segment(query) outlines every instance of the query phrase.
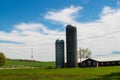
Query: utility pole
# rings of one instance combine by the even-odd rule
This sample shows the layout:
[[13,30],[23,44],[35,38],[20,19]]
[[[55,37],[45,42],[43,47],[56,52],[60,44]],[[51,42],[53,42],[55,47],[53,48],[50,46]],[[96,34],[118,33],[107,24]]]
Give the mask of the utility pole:
[[31,48],[31,60],[33,60],[33,48]]

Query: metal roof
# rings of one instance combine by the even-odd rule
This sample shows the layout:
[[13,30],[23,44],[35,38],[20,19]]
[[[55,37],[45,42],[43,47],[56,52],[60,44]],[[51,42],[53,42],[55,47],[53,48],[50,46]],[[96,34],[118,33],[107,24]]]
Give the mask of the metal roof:
[[[100,62],[113,61],[120,61],[120,55],[118,56],[105,56],[93,57],[89,59],[92,59]],[[87,60],[89,58],[82,58],[81,61]],[[80,62],[80,59],[78,59],[78,62]]]

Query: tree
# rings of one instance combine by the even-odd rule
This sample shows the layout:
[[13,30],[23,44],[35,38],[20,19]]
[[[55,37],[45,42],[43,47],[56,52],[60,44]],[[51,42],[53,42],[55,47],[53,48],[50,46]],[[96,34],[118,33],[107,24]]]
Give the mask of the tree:
[[1,66],[5,65],[6,59],[6,58],[4,54],[5,53],[0,52],[0,66]]
[[90,50],[87,48],[80,48],[79,51],[80,63],[81,61],[81,59],[84,58],[90,58],[91,54],[92,54],[91,50]]

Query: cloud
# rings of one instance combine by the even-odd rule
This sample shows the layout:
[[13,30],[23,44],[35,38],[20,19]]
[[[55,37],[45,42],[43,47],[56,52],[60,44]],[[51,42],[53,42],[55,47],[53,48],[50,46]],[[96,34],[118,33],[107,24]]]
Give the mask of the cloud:
[[[55,50],[54,45],[56,39],[59,38],[64,38],[64,32],[62,32],[58,30],[53,30],[47,29],[49,28],[44,25],[40,23],[19,23],[21,24],[14,25],[14,29],[11,32],[7,33],[9,32],[0,31],[0,40],[8,42],[7,41],[10,43],[0,43],[1,46],[0,47],[1,50],[6,53],[7,57],[14,58],[30,59],[31,53],[31,48],[35,49],[34,50],[34,59],[42,61],[55,60],[54,57]],[[16,44],[16,42],[19,43],[23,43],[21,44]],[[52,55],[52,59],[51,57]]]
[[83,7],[79,6],[76,7],[72,5],[71,6],[62,10],[58,11],[48,11],[46,15],[45,14],[45,19],[51,20],[57,22],[59,22],[63,24],[63,23],[66,24],[71,24],[75,23],[75,19],[76,19],[78,15],[77,14],[79,11],[83,9]]
[[44,29],[46,27],[44,25],[37,23],[27,23],[29,24],[24,23],[20,23],[20,24],[15,25],[15,29],[17,30],[24,31],[37,31],[39,29]]
[[[80,12],[79,11],[83,9],[82,7],[78,6],[76,7],[71,8],[66,8],[62,10],[54,12],[55,11],[51,12],[48,12],[46,17],[45,15],[46,20],[47,19],[65,24],[75,24],[76,28],[77,26],[78,38],[78,47],[82,46],[83,47],[87,47],[91,49],[93,53],[93,55],[97,55],[101,54],[102,55],[107,54],[111,54],[113,50],[118,50],[120,47],[119,45],[116,45],[120,43],[119,38],[120,40],[119,33],[109,35],[105,36],[92,39],[85,39],[87,38],[96,36],[103,35],[107,33],[111,33],[116,31],[120,31],[120,27],[118,26],[120,26],[119,21],[120,23],[120,9],[118,8],[113,8],[108,6],[104,6],[104,7],[100,14],[100,18],[98,20],[90,21],[92,22],[83,23],[76,20],[78,15],[76,14]],[[66,10],[70,10],[67,14]],[[83,39],[85,40],[80,40]],[[79,16],[81,16],[80,14]]]
[[114,14],[116,10],[117,9],[113,9],[110,7],[106,6],[103,8],[102,15]]
[[[93,53],[93,57],[95,55],[111,55],[112,51],[120,51],[120,42],[120,36],[119,38],[120,32],[119,34],[120,28],[120,23],[119,25],[120,19],[120,9],[118,8],[112,8],[108,6],[105,6],[101,12],[100,14],[100,18],[97,20],[96,20],[89,22],[83,23],[79,21],[77,21],[78,16],[82,16],[77,14],[81,12],[79,11],[83,9],[83,7],[79,6],[70,6],[70,7],[62,9],[57,11],[48,11],[44,17],[45,19],[51,21],[49,22],[53,22],[53,21],[64,25],[65,24],[76,24],[78,37],[78,48],[81,47],[86,48],[90,48]],[[45,24],[41,23],[22,23],[14,25],[14,29],[10,32],[0,31],[0,40],[6,41],[17,42],[21,43],[23,44],[4,43],[0,43],[0,49],[4,52],[5,52],[8,57],[13,58],[21,58],[30,59],[31,53],[31,48],[35,49],[34,50],[34,59],[43,61],[48,60],[55,60],[55,49],[54,44],[55,46],[55,40],[59,38],[65,40],[65,31],[59,31],[59,29],[53,30],[49,29]],[[88,38],[95,37],[93,36],[103,35],[107,33],[116,32],[114,31],[118,31],[118,33],[116,33],[104,36],[91,39],[86,39]]]
[[[60,30],[52,30],[48,29],[45,25],[38,23],[22,23],[15,25],[13,30],[10,32],[9,33],[1,31],[0,32],[1,36],[0,34],[1,40],[2,40],[20,42],[25,44],[29,43],[29,41],[34,43],[32,44],[38,43],[37,39],[40,40],[40,38],[43,39],[48,40],[48,36],[50,41],[50,39],[54,39],[58,36],[59,37],[62,35],[64,35],[63,32],[58,31]],[[34,41],[35,40],[37,41]]]
[[[77,25],[78,31],[78,35],[79,35],[78,37],[79,39],[84,38],[82,39],[89,37],[93,37],[99,35],[103,35],[107,33],[115,32],[116,30],[116,32],[120,31],[120,23],[119,25],[120,19],[120,10],[119,8],[115,9],[117,8],[113,8],[106,6],[105,6],[102,11],[100,17],[100,18],[101,19],[97,20],[87,23],[80,23],[80,21]],[[99,37],[92,39],[88,39],[87,41],[87,39],[83,41],[79,41],[79,45],[84,47],[88,47],[91,48],[92,52],[93,50],[93,55],[101,54],[104,55],[109,54],[109,55],[111,54],[113,50],[119,50],[120,46],[120,45],[116,45],[120,43],[119,38],[120,40],[119,34],[120,36],[120,33],[118,33],[114,34],[116,33],[108,35],[107,36]]]

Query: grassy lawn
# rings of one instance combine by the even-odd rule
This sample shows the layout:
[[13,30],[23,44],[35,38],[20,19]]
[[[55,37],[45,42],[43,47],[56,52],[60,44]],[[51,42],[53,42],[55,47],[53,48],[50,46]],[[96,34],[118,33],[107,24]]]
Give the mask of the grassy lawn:
[[115,66],[117,67],[108,67],[92,68],[72,68],[56,69],[44,69],[40,68],[28,69],[12,69],[4,70],[0,70],[0,80],[120,80],[120,66]]
[[0,72],[0,80],[120,80],[120,66],[103,67],[95,68],[71,68],[55,69],[47,69],[49,66],[54,67],[55,67],[55,63],[53,62],[32,62],[26,61],[28,62],[24,61],[10,61],[12,60],[6,62],[8,63],[5,66],[7,67],[15,65],[17,66],[20,65],[26,66],[30,66],[34,67],[35,65],[35,68],[30,68],[8,69],[1,69]]
[[7,68],[20,67],[33,67],[46,68],[50,67],[54,68],[55,66],[55,62],[44,62],[36,61],[32,61],[18,60],[7,60],[6,64],[4,64],[6,65],[2,67]]

